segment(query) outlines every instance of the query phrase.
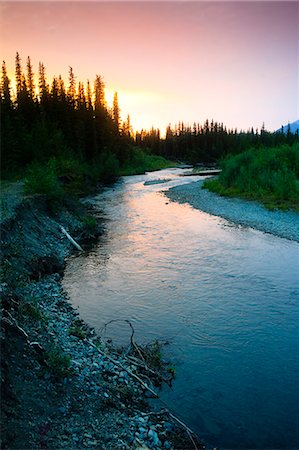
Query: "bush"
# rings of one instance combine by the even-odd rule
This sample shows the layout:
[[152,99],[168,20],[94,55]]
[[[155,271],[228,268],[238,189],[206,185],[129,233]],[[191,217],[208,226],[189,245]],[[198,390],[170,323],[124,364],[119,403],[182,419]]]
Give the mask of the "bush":
[[71,360],[70,356],[64,353],[64,352],[54,345],[52,345],[49,350],[45,352],[45,362],[49,368],[53,375],[59,378],[64,378],[70,375],[70,370]]
[[75,319],[69,329],[68,334],[76,337],[81,340],[83,340],[87,337],[87,333],[84,324],[81,320]]
[[38,301],[36,298],[32,297],[26,297],[20,304],[20,312],[26,316],[40,322],[47,323],[47,319],[40,307],[38,305]]
[[94,217],[90,215],[84,215],[81,219],[82,222],[87,229],[88,231],[92,232],[96,230],[97,226],[97,222],[95,218],[96,217]]
[[142,150],[138,148],[131,148],[128,158],[125,162],[121,167],[119,171],[120,176],[127,175],[142,174],[148,171],[152,171],[170,167],[175,164],[160,156],[148,154]]
[[251,149],[234,156],[228,156],[222,163],[222,171],[217,180],[214,179],[205,181],[204,186],[212,191],[217,192],[221,195],[240,195],[248,198],[257,199],[266,204],[271,205],[272,210],[274,205],[280,208],[290,208],[299,209],[299,144],[291,146],[283,145],[279,147]]
[[61,201],[64,194],[64,191],[58,179],[57,173],[56,162],[53,158],[45,164],[33,163],[28,170],[24,185],[25,193],[34,195],[37,194],[41,194],[47,196],[48,199],[52,201]]
[[113,153],[108,152],[103,154],[89,165],[88,169],[89,171],[89,175],[94,183],[100,182],[105,183],[112,183],[117,179],[119,170],[119,163],[116,157]]

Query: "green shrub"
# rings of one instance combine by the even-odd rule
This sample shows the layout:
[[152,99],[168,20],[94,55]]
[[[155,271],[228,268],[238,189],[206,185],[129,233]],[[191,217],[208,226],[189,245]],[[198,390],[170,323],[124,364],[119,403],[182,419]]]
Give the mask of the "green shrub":
[[142,150],[138,148],[131,148],[129,155],[127,159],[121,167],[119,171],[119,175],[122,176],[127,175],[142,174],[148,171],[152,171],[170,167],[172,167],[176,164],[160,156],[154,155],[149,154]]
[[44,356],[45,362],[49,368],[53,375],[59,378],[64,378],[70,375],[70,368],[71,360],[70,356],[66,354],[60,349],[54,345],[52,345],[49,350],[46,351]]
[[46,323],[47,319],[41,309],[38,305],[37,303],[37,299],[33,297],[27,297],[24,301],[20,303],[20,309],[21,313],[37,321],[40,321]]
[[245,197],[259,200],[272,209],[276,207],[284,209],[290,208],[299,209],[299,144],[291,146],[283,145],[279,147],[251,149],[237,155],[227,157],[222,163],[222,172],[217,179],[208,180],[204,183],[204,187],[209,189],[222,195],[240,195]]
[[86,173],[87,177],[89,177],[93,184],[98,183],[111,183],[115,181],[118,176],[119,166],[119,162],[114,154],[110,152],[106,152],[98,157],[98,158],[90,163],[86,167]]
[[81,219],[82,222],[86,227],[89,231],[93,231],[95,230],[97,226],[97,222],[95,218],[96,217],[94,217],[90,215],[84,215]]
[[47,196],[48,199],[52,201],[61,201],[64,195],[64,191],[58,179],[57,173],[56,162],[53,158],[45,164],[33,163],[28,170],[24,185],[25,193],[34,195],[37,194],[41,194]]
[[81,340],[84,340],[87,336],[86,330],[85,330],[83,325],[81,321],[79,320],[74,320],[71,327],[69,329],[68,334],[76,337]]

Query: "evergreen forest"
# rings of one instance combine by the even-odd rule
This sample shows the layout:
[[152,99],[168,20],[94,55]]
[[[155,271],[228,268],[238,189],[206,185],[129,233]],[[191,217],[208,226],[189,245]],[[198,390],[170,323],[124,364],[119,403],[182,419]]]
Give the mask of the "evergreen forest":
[[112,107],[108,106],[105,97],[105,84],[102,75],[96,75],[94,81],[78,82],[72,67],[69,67],[67,84],[60,75],[48,81],[44,64],[39,62],[37,78],[29,56],[23,65],[20,55],[16,52],[15,63],[15,90],[13,91],[4,60],[2,66],[1,93],[1,169],[3,178],[24,176],[24,169],[28,173],[48,173],[50,178],[57,175],[62,182],[69,183],[74,187],[90,180],[107,182],[115,180],[119,175],[142,172],[166,167],[170,160],[196,164],[216,163],[230,155],[236,155],[252,149],[269,148],[273,149],[283,146],[290,147],[299,143],[298,130],[294,135],[289,129],[272,132],[267,131],[263,125],[260,129],[239,130],[229,129],[222,123],[207,120],[203,123],[186,124],[182,122],[167,127],[165,137],[161,137],[161,131],[155,128],[133,132],[129,117],[121,121],[120,108],[116,91]]

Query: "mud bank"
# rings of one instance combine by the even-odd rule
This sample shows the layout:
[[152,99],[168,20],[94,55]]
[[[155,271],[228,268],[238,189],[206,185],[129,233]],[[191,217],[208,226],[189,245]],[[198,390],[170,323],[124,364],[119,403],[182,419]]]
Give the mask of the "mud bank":
[[2,269],[1,280],[2,312],[1,345],[2,392],[1,409],[2,421],[1,448],[12,449],[72,449],[76,448],[121,449],[143,448],[158,449],[205,448],[200,442],[157,404],[157,414],[150,410],[147,398],[152,396],[150,391],[158,392],[156,385],[164,377],[163,364],[150,367],[151,361],[157,363],[152,347],[121,350],[113,348],[112,344],[102,342],[95,332],[78,318],[78,314],[69,303],[60,283],[66,257],[77,251],[61,231],[62,225],[85,250],[101,233],[102,225],[99,212],[93,212],[97,225],[87,217],[89,213],[81,204],[69,200],[55,212],[50,208],[44,197],[22,198],[1,225]]

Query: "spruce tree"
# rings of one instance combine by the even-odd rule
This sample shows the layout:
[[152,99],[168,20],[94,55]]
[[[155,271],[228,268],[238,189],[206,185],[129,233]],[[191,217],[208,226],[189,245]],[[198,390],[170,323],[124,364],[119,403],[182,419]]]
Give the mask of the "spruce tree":
[[75,106],[76,92],[76,84],[74,72],[72,67],[69,67],[69,84],[67,92],[67,97],[68,101],[72,108],[76,107]]
[[114,93],[113,104],[113,118],[115,125],[115,129],[117,133],[119,133],[120,125],[120,110],[118,102],[118,96],[117,92]]
[[27,65],[26,63],[27,71],[27,85],[28,95],[30,99],[30,100],[34,101],[35,97],[35,91],[34,76],[32,67],[29,55],[27,58]]
[[22,90],[22,75],[21,60],[18,52],[16,52],[15,64],[15,68],[16,86],[16,91],[17,97],[19,96]]
[[11,110],[12,106],[11,96],[10,89],[11,91],[10,84],[10,80],[7,75],[6,63],[3,60],[2,67],[1,90],[1,99],[2,107],[4,107],[5,111],[7,111]]
[[91,111],[93,110],[92,97],[91,89],[90,85],[90,81],[88,79],[87,82],[87,87],[86,91],[87,103],[87,108],[90,112]]
[[95,109],[96,111],[100,111],[104,109],[106,105],[105,98],[104,88],[105,88],[104,82],[101,76],[96,74],[96,78],[94,84],[94,91],[95,105]]
[[43,107],[47,106],[47,104],[49,96],[49,87],[46,80],[46,73],[45,68],[42,62],[39,62],[39,95],[40,103]]

